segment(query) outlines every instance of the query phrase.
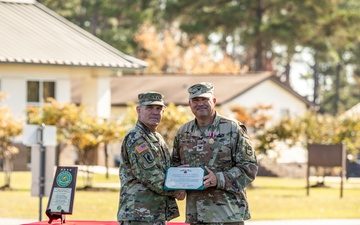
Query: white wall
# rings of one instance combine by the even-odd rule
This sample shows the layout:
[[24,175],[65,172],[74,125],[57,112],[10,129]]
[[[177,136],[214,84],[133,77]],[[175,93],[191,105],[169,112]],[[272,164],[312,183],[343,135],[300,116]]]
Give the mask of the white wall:
[[226,104],[226,106],[237,105],[242,107],[251,108],[260,104],[265,105],[271,105],[272,109],[268,111],[272,116],[274,120],[280,120],[284,115],[283,113],[288,109],[291,116],[300,116],[305,114],[307,109],[306,104],[279,86],[274,82],[270,80],[267,80],[248,91],[232,101]]
[[106,69],[81,68],[69,67],[43,66],[21,65],[12,65],[1,65],[0,68],[1,92],[6,92],[9,96],[1,104],[9,107],[14,115],[21,115],[25,117],[25,111],[27,104],[27,80],[54,81],[56,82],[55,98],[59,102],[67,103],[71,101],[71,79],[76,78],[91,80],[91,82],[87,82],[83,85],[84,89],[82,99],[91,107],[96,115],[106,118],[110,116],[111,106],[111,97],[110,76],[113,72],[112,70]]
[[27,92],[26,94],[26,82],[24,78],[11,78],[1,79],[0,77],[2,87],[1,91],[6,93],[7,97],[2,101],[1,105],[4,105],[9,107],[10,109],[12,114],[17,117],[20,116],[24,117],[25,115],[26,103]]
[[61,79],[57,79],[56,82],[56,94],[55,92],[56,100],[59,102],[71,102],[71,80],[63,78]]
[[92,78],[88,78],[83,80],[82,96],[82,104],[91,109],[97,115],[104,118],[109,118],[111,110],[111,92],[110,77],[101,77],[96,79]]

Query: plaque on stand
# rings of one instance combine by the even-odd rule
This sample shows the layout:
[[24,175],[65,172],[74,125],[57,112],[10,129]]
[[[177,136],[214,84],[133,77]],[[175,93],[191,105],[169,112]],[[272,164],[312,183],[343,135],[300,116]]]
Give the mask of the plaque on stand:
[[58,167],[55,174],[51,191],[46,211],[46,215],[47,215],[49,219],[48,223],[51,224],[53,220],[61,219],[61,224],[65,223],[65,214],[72,214],[75,191],[76,189],[77,167]]

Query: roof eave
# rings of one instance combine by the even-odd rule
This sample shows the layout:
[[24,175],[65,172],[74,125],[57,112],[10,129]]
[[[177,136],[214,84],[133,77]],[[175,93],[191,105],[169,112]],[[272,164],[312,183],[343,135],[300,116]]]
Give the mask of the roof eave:
[[22,62],[17,61],[13,62],[9,61],[0,61],[0,64],[17,65],[26,65],[45,66],[51,66],[68,67],[72,67],[91,68],[100,68],[111,69],[130,70],[144,70],[148,67],[143,66],[139,67],[133,66],[135,67],[130,67],[126,66],[124,67],[120,66],[108,65],[90,65],[87,63],[75,63],[71,62],[67,63],[44,63],[28,62],[24,61]]

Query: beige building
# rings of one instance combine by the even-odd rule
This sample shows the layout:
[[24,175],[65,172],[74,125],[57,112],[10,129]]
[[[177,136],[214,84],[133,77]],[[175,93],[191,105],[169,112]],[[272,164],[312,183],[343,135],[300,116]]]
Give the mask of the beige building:
[[[82,103],[90,108],[96,115],[107,118],[111,115],[111,90],[110,85],[111,77],[120,75],[124,72],[145,70],[147,63],[125,54],[116,49],[89,33],[83,30],[34,0],[0,0],[0,92],[5,92],[8,96],[1,104],[10,108],[13,114],[25,119],[25,110],[27,106],[42,106],[46,97],[53,97],[59,102],[71,102],[71,79],[80,79],[83,86],[81,94]],[[16,168],[25,167],[24,161],[29,158],[29,152],[27,148],[22,147],[19,161],[22,163],[15,162]]]

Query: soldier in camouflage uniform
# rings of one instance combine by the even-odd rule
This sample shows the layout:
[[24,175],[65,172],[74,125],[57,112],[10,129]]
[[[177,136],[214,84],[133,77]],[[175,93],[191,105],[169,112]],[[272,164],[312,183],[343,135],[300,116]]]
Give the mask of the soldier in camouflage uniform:
[[251,218],[246,193],[246,187],[255,179],[258,169],[257,159],[251,142],[246,132],[246,127],[239,122],[225,117],[218,114],[215,109],[216,99],[214,96],[214,88],[212,83],[199,83],[188,88],[189,96],[189,104],[192,111],[196,118],[180,127],[175,136],[174,143],[174,148],[172,158],[172,166],[176,166],[205,167],[207,173],[204,177],[204,190],[191,190],[187,191],[186,204],[186,223],[193,224],[214,224],[221,225],[225,224],[240,225],[244,224],[244,221]]
[[163,95],[156,92],[146,92],[138,95],[139,103],[136,108],[138,115],[138,120],[135,126],[127,132],[121,147],[120,168],[119,173],[121,184],[119,207],[117,215],[117,219],[121,225],[165,225],[167,221],[179,216],[178,207],[175,198],[181,200],[185,198],[185,191],[163,191],[166,168],[170,166],[171,160],[168,148],[162,136],[155,130],[160,122],[164,110]]

